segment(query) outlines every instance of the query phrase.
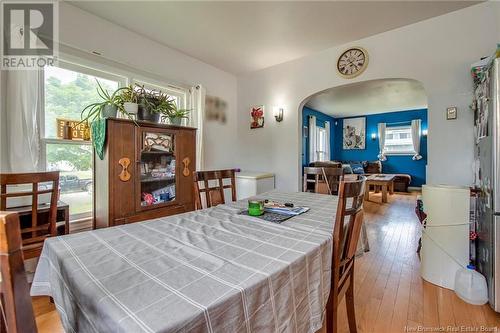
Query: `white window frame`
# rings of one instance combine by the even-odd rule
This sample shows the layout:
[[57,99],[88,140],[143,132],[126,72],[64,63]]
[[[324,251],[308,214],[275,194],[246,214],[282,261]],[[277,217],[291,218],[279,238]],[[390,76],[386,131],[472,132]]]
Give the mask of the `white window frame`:
[[[407,150],[402,150],[390,151],[386,150],[387,142],[387,138],[386,138],[385,142],[384,151],[384,155],[389,156],[393,155],[396,156],[407,156],[407,155],[412,156],[416,153],[415,152],[413,148],[413,145],[411,142],[411,146],[412,148]],[[399,126],[394,126],[386,127],[386,133],[385,135],[387,136],[388,132],[391,132],[395,130],[408,129],[409,129],[410,138],[408,139],[412,142],[411,133],[411,125],[403,125]]]
[[[173,96],[177,97],[180,102],[179,108],[187,108],[187,102],[189,89],[180,87],[153,79],[148,78],[125,70],[122,70],[82,58],[60,53],[61,58],[58,62],[57,67],[81,73],[119,82],[120,87],[137,83],[146,87],[158,90]],[[45,137],[45,73],[43,70],[39,83],[44,89],[40,111],[39,123],[40,133],[40,162],[46,170],[47,164],[46,153],[48,144],[63,144],[86,145],[91,145],[92,143],[88,141],[67,140],[63,139]],[[70,216],[70,222],[83,220],[92,218],[93,212],[88,213],[76,214]]]

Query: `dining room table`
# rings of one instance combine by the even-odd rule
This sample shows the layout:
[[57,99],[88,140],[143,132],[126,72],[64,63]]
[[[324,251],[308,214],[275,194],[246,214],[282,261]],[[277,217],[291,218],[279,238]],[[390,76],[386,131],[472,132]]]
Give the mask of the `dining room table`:
[[124,225],[49,238],[45,242],[31,288],[31,296],[51,295],[66,332],[261,332],[316,332],[322,327],[330,286],[332,247],[332,234],[338,200],[337,196],[302,192],[292,193],[273,191],[253,197],[310,208],[307,212],[289,219],[279,224],[242,214],[247,207],[246,199],[206,209]]

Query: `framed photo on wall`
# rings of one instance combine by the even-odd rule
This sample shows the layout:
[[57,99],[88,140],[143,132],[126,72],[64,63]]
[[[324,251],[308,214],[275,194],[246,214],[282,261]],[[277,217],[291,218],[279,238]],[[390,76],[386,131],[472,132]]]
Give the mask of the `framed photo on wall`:
[[366,133],[366,117],[359,117],[357,118],[352,118],[344,119],[343,124],[343,149],[347,150],[352,149],[365,149]]
[[264,105],[261,105],[257,106],[253,106],[250,111],[251,117],[251,121],[250,128],[253,129],[260,128],[264,127]]

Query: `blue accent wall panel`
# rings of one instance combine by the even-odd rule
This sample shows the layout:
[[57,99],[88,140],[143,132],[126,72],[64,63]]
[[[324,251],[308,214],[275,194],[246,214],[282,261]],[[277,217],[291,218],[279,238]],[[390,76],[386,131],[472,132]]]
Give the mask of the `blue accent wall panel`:
[[[379,152],[379,143],[378,139],[372,140],[371,135],[378,132],[378,123],[387,123],[388,128],[393,123],[406,123],[410,124],[412,119],[421,119],[422,122],[421,129],[428,129],[427,109],[419,109],[417,110],[384,113],[369,115],[366,116],[366,148],[362,150],[344,150],[342,143],[343,121],[344,118],[336,118],[337,123],[333,132],[335,137],[333,146],[332,160],[349,161],[365,161],[376,160]],[[408,155],[396,156],[398,155],[391,155],[387,156],[387,161],[382,162],[382,168],[384,173],[401,173],[411,175],[412,179],[410,186],[414,186],[418,187],[426,183],[427,145],[427,136],[421,136],[420,154],[422,155],[422,159],[417,161],[412,160],[412,156]]]
[[302,128],[303,132],[302,141],[302,165],[306,167],[309,163],[309,138],[304,136],[304,128],[307,128],[307,132],[308,134],[309,116],[316,116],[316,126],[325,128],[325,122],[328,121],[330,122],[330,139],[331,157],[333,156],[332,154],[336,136],[335,133],[336,129],[335,124],[335,118],[310,108],[304,106],[302,116]]

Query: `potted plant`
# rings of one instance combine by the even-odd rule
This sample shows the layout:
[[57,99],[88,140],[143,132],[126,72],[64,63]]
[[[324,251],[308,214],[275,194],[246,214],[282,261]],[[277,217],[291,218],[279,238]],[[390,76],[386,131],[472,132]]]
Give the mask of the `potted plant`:
[[158,92],[156,96],[156,99],[154,103],[154,107],[153,112],[159,115],[167,116],[176,108],[175,103],[170,96],[164,93]]
[[167,114],[166,115],[169,119],[170,123],[174,125],[181,125],[182,119],[188,119],[188,115],[191,110],[185,109],[178,109],[175,105],[175,108]]
[[138,112],[138,95],[133,86],[129,85],[123,90],[122,90],[120,95],[122,106],[123,104],[123,111],[127,113],[128,114],[135,114],[135,116]]
[[177,109],[176,103],[172,97],[166,94],[160,92],[157,97],[156,104],[153,112],[164,116],[168,118],[171,124],[176,125],[181,125],[182,119],[187,118],[190,110],[182,109]]
[[129,114],[124,110],[121,92],[129,88],[127,87],[120,87],[111,94],[101,86],[100,82],[96,80],[98,86],[97,91],[98,95],[102,98],[102,101],[87,105],[81,112],[81,121],[77,125],[77,126],[83,123],[90,123],[92,143],[99,158],[103,160],[104,154],[104,145],[106,134],[106,125],[105,118],[116,117],[118,110],[127,117],[131,118]]
[[136,85],[136,89],[138,105],[138,110],[137,117],[139,120],[143,120],[155,122],[159,122],[159,114],[154,113],[155,103],[156,97],[154,96],[154,92],[150,92],[146,90],[143,86]]
[[103,118],[116,117],[118,111],[125,113],[123,109],[123,105],[121,97],[119,93],[123,90],[127,89],[127,87],[122,87],[117,89],[111,94],[105,89],[101,86],[100,82],[96,79],[97,85],[98,85],[97,90],[98,95],[102,98],[102,101],[93,103],[88,105],[82,110],[81,115],[82,123],[86,121],[90,123],[99,118]]

